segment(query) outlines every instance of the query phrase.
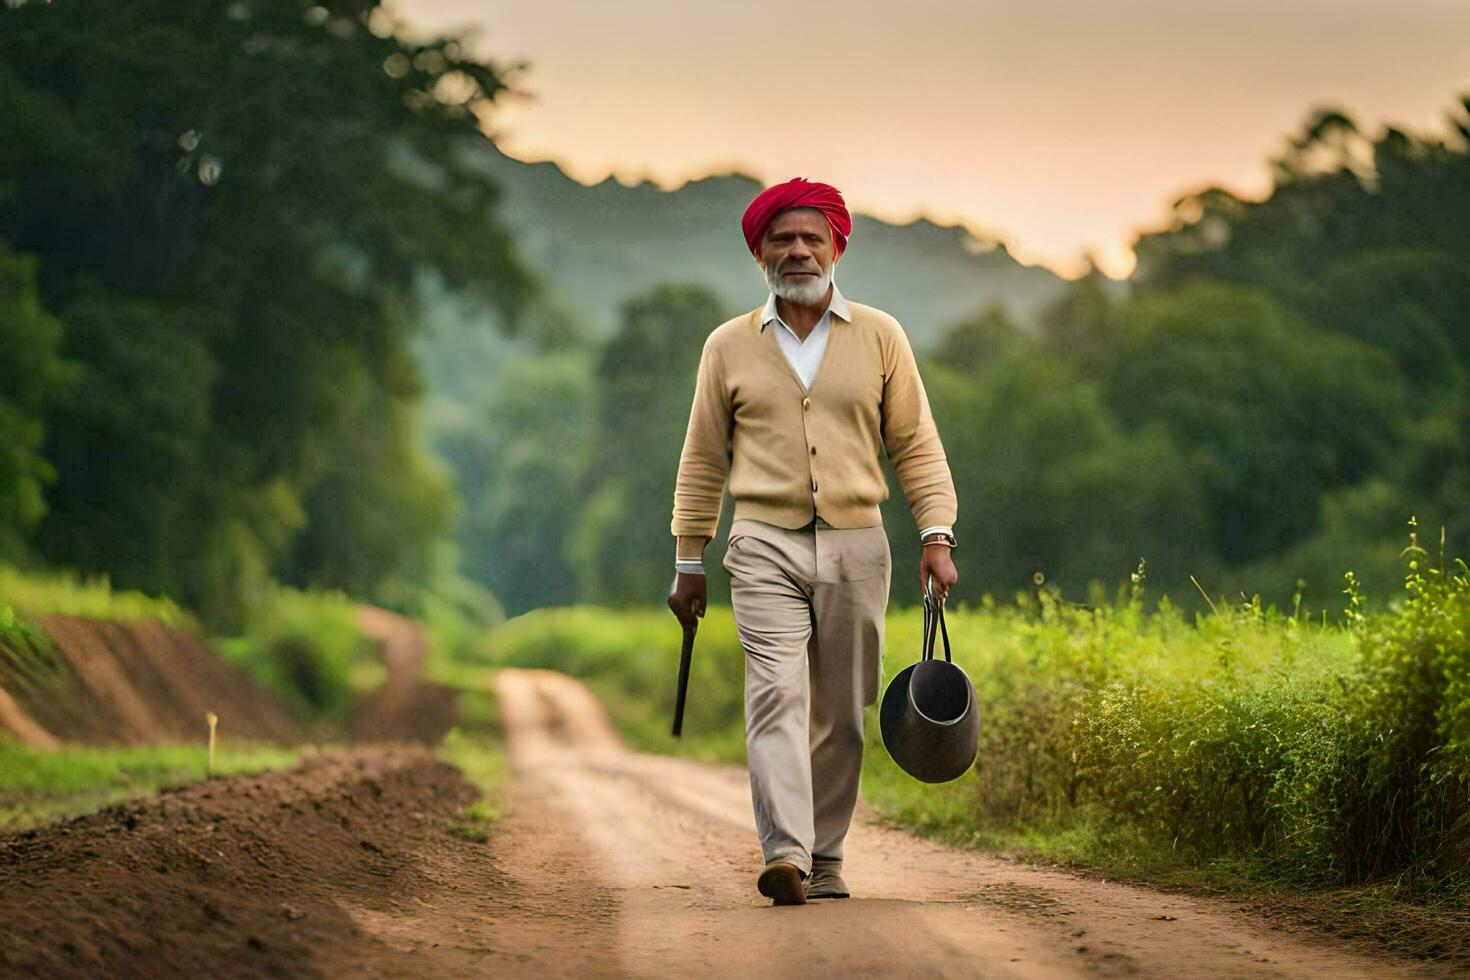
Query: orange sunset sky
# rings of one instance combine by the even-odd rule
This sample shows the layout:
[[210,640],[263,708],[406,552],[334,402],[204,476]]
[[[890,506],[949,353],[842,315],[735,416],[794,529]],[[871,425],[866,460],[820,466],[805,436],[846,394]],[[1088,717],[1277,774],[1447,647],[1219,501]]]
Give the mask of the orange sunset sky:
[[837,184],[854,208],[899,222],[925,215],[1003,238],[1019,258],[1076,276],[1090,250],[1105,273],[1122,278],[1133,269],[1133,234],[1164,221],[1169,202],[1183,192],[1214,183],[1254,197],[1268,189],[1268,161],[1314,105],[1342,106],[1372,135],[1387,121],[1417,132],[1445,132],[1444,117],[1470,88],[1470,0],[1111,0],[784,2],[709,3],[638,0],[610,3],[388,0],[388,9],[418,31],[476,27],[475,51],[503,63],[526,62],[517,84],[531,96],[506,102],[491,121],[500,148],[521,160],[554,160],[579,181],[650,179],[670,189],[693,177],[739,170],[769,182],[800,175]]

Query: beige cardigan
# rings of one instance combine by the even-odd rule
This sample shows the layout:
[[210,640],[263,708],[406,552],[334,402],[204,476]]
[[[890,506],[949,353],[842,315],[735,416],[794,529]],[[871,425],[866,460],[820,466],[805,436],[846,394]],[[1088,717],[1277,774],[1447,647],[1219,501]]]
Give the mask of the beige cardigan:
[[879,456],[880,444],[887,452],[918,526],[953,525],[957,515],[956,497],[946,458],[908,340],[897,320],[879,309],[848,301],[851,322],[832,317],[826,352],[808,391],[776,343],[776,323],[761,324],[762,307],[720,325],[707,337],[701,356],[691,414],[677,472],[671,533],[678,539],[678,556],[695,558],[717,529],[727,477],[734,504],[734,519],[751,518],[788,528],[802,528],[816,513],[837,528],[881,525],[878,503],[889,496]]

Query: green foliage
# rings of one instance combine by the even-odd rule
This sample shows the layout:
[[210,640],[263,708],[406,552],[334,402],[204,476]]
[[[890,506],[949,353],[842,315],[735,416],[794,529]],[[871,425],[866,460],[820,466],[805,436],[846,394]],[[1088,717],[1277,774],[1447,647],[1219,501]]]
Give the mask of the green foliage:
[[[960,606],[946,612],[956,659],[974,681],[981,710],[981,744],[974,769],[956,781],[934,787],[916,782],[896,768],[881,745],[875,709],[869,710],[863,793],[880,811],[896,819],[962,841],[1021,848],[1126,874],[1184,870],[1302,884],[1396,883],[1404,896],[1461,889],[1468,871],[1463,842],[1470,808],[1470,568],[1435,564],[1413,543],[1407,597],[1392,611],[1370,613],[1351,572],[1346,617],[1327,621],[1259,602],[1222,603],[1192,620],[1165,597],[1149,612],[1142,567],[1117,604],[1076,605],[1043,586],[1007,605]],[[684,746],[668,736],[677,666],[677,627],[667,612],[578,609],[546,609],[510,621],[492,636],[491,649],[501,664],[561,669],[588,682],[605,700],[616,723],[638,747],[742,761],[742,663],[728,609],[713,607],[700,627]],[[886,626],[888,676],[916,657],[921,629],[919,609],[891,609]]]
[[520,361],[506,367],[495,385],[488,388],[478,409],[462,420],[443,425],[437,435],[437,446],[455,470],[465,509],[456,534],[466,574],[490,588],[509,613],[516,613],[547,603],[566,602],[577,594],[577,574],[565,545],[583,501],[581,486],[596,425],[594,391],[586,358],[564,354]]
[[[1079,592],[1108,569],[1131,568],[1142,553],[1158,564],[1163,576],[1187,586],[1186,574],[1211,570],[1207,510],[1200,480],[1188,459],[1159,426],[1130,434],[1113,419],[1102,387],[1070,364],[1031,347],[1015,345],[967,373],[929,361],[923,365],[930,400],[948,455],[963,524],[973,529],[953,555],[960,574],[954,596],[975,601],[984,590],[1022,587],[1038,572]],[[910,582],[909,561],[917,562],[916,548],[901,540],[895,544],[894,582]],[[904,526],[900,520],[885,520],[891,531]]]
[[69,366],[59,358],[61,325],[42,309],[37,286],[37,260],[32,256],[15,255],[0,238],[0,560],[18,558],[23,552],[23,537],[47,512],[43,488],[55,478],[54,468],[41,454],[45,433],[45,414],[70,378]]
[[992,361],[1011,355],[1029,346],[1027,337],[1013,321],[1003,306],[992,305],[974,317],[956,322],[945,331],[932,353],[932,361],[966,372],[978,372]]
[[505,612],[497,598],[485,588],[466,578],[457,575],[444,577],[434,582],[432,588],[422,590],[417,603],[406,611],[426,628],[429,638],[429,671],[431,675],[440,667],[482,664],[486,661],[485,645],[488,633],[505,620]]
[[168,623],[189,624],[193,619],[168,597],[153,597],[137,591],[115,591],[107,577],[83,578],[74,573],[44,573],[26,572],[11,566],[0,565],[0,607],[12,606],[23,616],[37,616],[56,613],[114,620],[153,619]]
[[[204,779],[208,755],[206,744],[105,748],[70,746],[57,750],[28,749],[0,739],[0,832],[16,832],[70,816],[86,813],[124,799],[149,793],[165,785],[180,785]],[[223,740],[217,745],[214,774],[249,773],[290,766],[298,757],[297,750]]]
[[489,653],[498,666],[548,668],[569,674],[589,685],[602,698],[617,726],[641,748],[705,758],[743,759],[743,688],[744,662],[729,609],[715,606],[701,619],[692,662],[683,738],[675,739],[671,734],[682,631],[667,610],[630,609],[622,612],[591,606],[540,609],[511,619],[489,636]]
[[49,693],[57,691],[60,672],[54,642],[44,630],[34,626],[18,615],[10,606],[0,603],[0,679],[12,694],[22,689]]
[[[471,58],[457,40],[402,41],[388,12],[372,1],[315,5],[276,0],[176,5],[154,1],[104,9],[68,1],[11,6],[0,39],[0,234],[40,260],[40,298],[64,326],[60,350],[81,372],[66,404],[17,433],[16,447],[43,456],[58,472],[35,548],[49,560],[178,597],[218,628],[238,631],[273,579],[371,594],[391,578],[423,576],[452,517],[449,490],[416,449],[412,411],[421,386],[407,344],[417,326],[416,296],[426,276],[498,309],[509,324],[533,288],[493,212],[497,187],[463,158],[482,139],[477,115],[506,87],[501,70]],[[20,499],[25,513],[0,516],[0,535],[36,521],[37,466],[29,464]],[[9,319],[0,337],[44,336],[33,316],[24,332]]]
[[[1246,201],[1216,187],[1177,201],[1172,227],[1140,237],[1135,293],[1167,303],[1178,297],[1176,318],[1214,319],[1206,302],[1222,283],[1251,288],[1259,313],[1248,314],[1244,294],[1231,303],[1236,325],[1224,331],[1208,323],[1181,326],[1181,337],[1199,328],[1177,371],[1178,341],[1170,351],[1144,350],[1142,360],[1169,381],[1170,401],[1145,401],[1140,417],[1182,422],[1181,412],[1220,423],[1204,429],[1222,451],[1204,473],[1211,484],[1220,558],[1234,566],[1234,578],[1283,601],[1300,579],[1316,602],[1332,593],[1339,568],[1351,563],[1376,599],[1394,589],[1400,523],[1406,512],[1445,527],[1452,539],[1470,537],[1470,96],[1462,96],[1447,117],[1445,136],[1413,135],[1387,125],[1376,138],[1362,132],[1345,111],[1321,108],[1310,116],[1273,163],[1276,182],[1265,201]],[[1338,333],[1389,356],[1392,369],[1322,340],[1322,332]],[[1253,332],[1239,323],[1241,314],[1276,333],[1245,342]],[[1300,394],[1281,397],[1294,378],[1306,383]],[[1187,352],[1214,337],[1214,354]],[[1258,416],[1253,399],[1264,398],[1273,407]],[[1232,332],[1243,342],[1224,343]]]
[[504,791],[510,775],[509,763],[498,732],[470,731],[458,726],[450,730],[436,750],[439,755],[460,769],[481,792],[483,797],[465,807],[460,821],[448,830],[451,834],[479,842],[486,842],[488,828],[504,815]]
[[1409,391],[1417,410],[1423,411],[1466,390],[1470,359],[1470,331],[1463,330],[1470,305],[1470,263],[1440,250],[1407,248],[1366,248],[1338,259],[1319,277],[1300,285],[1301,302],[1316,322],[1389,352],[1410,384]]
[[518,357],[503,365],[475,410],[440,420],[435,443],[454,468],[466,508],[457,533],[466,573],[490,587],[511,614],[585,598],[614,603],[654,599],[673,574],[668,515],[700,350],[707,333],[726,318],[715,295],[695,286],[664,285],[625,303],[619,332],[602,347]]
[[584,522],[576,547],[583,556],[581,596],[613,605],[657,601],[673,576],[670,522],[677,465],[687,426],[700,352],[709,333],[728,317],[719,298],[704,287],[667,284],[625,303],[620,330],[600,354],[595,375],[598,383],[597,424],[590,467],[585,482],[590,500],[607,493],[618,503],[615,519]]
[[1126,427],[1160,424],[1174,437],[1203,491],[1210,530],[1207,551],[1235,564],[1287,547],[1311,531],[1322,494],[1386,468],[1392,459],[1397,432],[1407,416],[1405,391],[1390,358],[1374,347],[1317,329],[1291,315],[1263,291],[1223,284],[1197,282],[1166,293],[1147,295],[1118,313],[1121,323],[1116,350],[1102,373],[1110,409]]
[[399,372],[406,376],[403,391],[387,392],[357,364],[345,363],[337,381],[344,408],[315,462],[315,479],[303,501],[304,525],[293,541],[290,558],[283,570],[283,579],[299,587],[331,586],[362,597],[377,597],[393,583],[407,581],[428,584],[435,576],[435,552],[425,544],[443,539],[450,531],[457,506],[448,473],[419,446],[411,406],[418,393],[413,367],[405,363]]
[[[199,555],[199,507],[212,507],[206,447],[210,444],[209,394],[216,381],[216,367],[208,351],[206,321],[190,306],[162,307],[156,302],[119,293],[91,280],[76,282],[61,313],[66,324],[66,350],[79,366],[76,386],[52,414],[48,455],[59,475],[50,497],[52,515],[37,535],[37,550],[50,558],[80,569],[105,571],[117,581],[179,596],[198,595],[197,589],[183,590],[182,576],[199,571],[214,555]],[[242,494],[221,488],[236,503]]]
[[286,587],[272,587],[266,597],[256,605],[243,635],[216,640],[216,646],[226,658],[244,668],[255,682],[273,693],[300,718],[330,725],[343,722],[355,696],[375,687],[384,677],[373,644],[366,640],[356,624],[357,603],[340,592],[306,592]]
[[[1293,786],[1285,804],[1303,831],[1286,842],[1294,863],[1321,868],[1323,876],[1332,881],[1364,881],[1407,870],[1431,883],[1465,878],[1467,872],[1463,842],[1470,825],[1470,570],[1461,558],[1446,566],[1442,543],[1437,557],[1419,546],[1416,532],[1404,552],[1408,562],[1405,595],[1394,615],[1355,620],[1364,657],[1362,672],[1345,691],[1341,706],[1327,718],[1340,736],[1327,745],[1319,737],[1302,742],[1311,766],[1302,766],[1307,777]],[[1349,577],[1349,597],[1356,591]]]

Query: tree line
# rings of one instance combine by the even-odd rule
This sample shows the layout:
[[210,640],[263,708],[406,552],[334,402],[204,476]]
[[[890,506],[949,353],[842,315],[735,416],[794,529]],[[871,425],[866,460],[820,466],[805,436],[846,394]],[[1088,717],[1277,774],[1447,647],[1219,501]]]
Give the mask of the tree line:
[[[1461,544],[1470,536],[1470,407],[1470,105],[1467,98],[1448,115],[1446,134],[1415,136],[1391,126],[1370,138],[1342,110],[1315,110],[1272,163],[1275,187],[1259,202],[1211,187],[1175,201],[1171,225],[1138,238],[1139,267],[1122,297],[1095,272],[1075,282],[1034,329],[1022,328],[1001,304],[949,326],[919,360],[959,495],[958,602],[1043,588],[1077,603],[1112,601],[1142,578],[1183,606],[1261,598],[1281,608],[1342,612],[1345,573],[1353,570],[1375,602],[1400,590],[1407,520]],[[675,472],[703,337],[740,308],[698,284],[669,284],[625,305],[618,334],[602,348],[566,341],[513,361],[497,386],[436,435],[462,480],[467,512],[457,537],[469,567],[514,610],[579,601],[619,604],[656,603],[672,577],[669,521]],[[894,553],[894,597],[904,603],[918,599],[916,530],[890,467],[890,499],[883,505]],[[704,562],[718,594],[723,578],[718,535]],[[844,292],[861,301],[862,283],[845,281]]]
[[407,342],[417,328],[417,284],[429,276],[512,316],[534,293],[534,280],[493,215],[496,187],[459,161],[456,146],[479,138],[478,115],[507,85],[502,69],[470,57],[454,39],[407,42],[373,0],[304,4],[283,0],[95,5],[66,1],[22,4],[0,12],[0,350],[0,558],[109,575],[114,584],[176,596],[220,625],[235,622],[270,579],[399,601],[453,571],[447,538],[457,507],[452,481],[422,447],[415,416],[424,381]]
[[[116,585],[173,595],[217,624],[235,623],[269,582],[338,589],[403,609],[421,592],[472,579],[513,612],[556,603],[658,603],[672,576],[671,493],[700,348],[710,328],[763,297],[724,297],[697,283],[667,283],[623,305],[618,332],[604,344],[557,309],[554,270],[530,269],[497,214],[497,186],[463,153],[515,73],[470,56],[455,38],[410,41],[372,0],[308,4],[278,0],[91,6],[63,0],[0,11],[0,544],[0,560],[108,575]],[[1138,238],[1139,267],[1123,296],[1094,273],[1077,281],[1032,329],[998,304],[948,328],[919,358],[960,496],[957,601],[1047,587],[1076,602],[1103,601],[1141,572],[1181,603],[1259,593],[1272,601],[1338,609],[1344,571],[1354,570],[1372,596],[1391,592],[1408,515],[1462,543],[1470,529],[1470,464],[1465,446],[1470,336],[1470,99],[1459,100],[1443,134],[1363,133],[1344,110],[1315,110],[1274,161],[1274,190],[1259,202],[1213,187],[1176,200],[1171,225]],[[505,350],[493,382],[467,378],[454,410],[425,419],[422,400],[454,371],[453,357],[422,358],[423,327],[453,301],[450,329]],[[896,600],[917,596],[913,524],[892,471],[884,515],[894,543]],[[706,563],[720,590],[717,544]]]

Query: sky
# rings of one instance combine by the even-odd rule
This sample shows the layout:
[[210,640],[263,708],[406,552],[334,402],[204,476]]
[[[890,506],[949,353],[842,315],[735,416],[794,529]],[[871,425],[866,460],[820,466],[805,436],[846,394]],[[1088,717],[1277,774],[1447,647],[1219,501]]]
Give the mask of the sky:
[[853,209],[903,223],[922,216],[1003,239],[1016,257],[1072,277],[1084,272],[1088,253],[1110,277],[1126,277],[1135,265],[1131,245],[1138,231],[1165,225],[1172,200],[1210,184],[1258,198],[1270,188],[1268,163],[1316,106],[1342,107],[1372,136],[1387,122],[1417,133],[1445,133],[1445,117],[1470,89],[1470,0],[979,0],[932,0],[815,2],[630,0],[614,3],[483,0],[385,0],[387,8],[414,31],[474,30],[472,50],[503,65],[523,64],[515,83],[525,94],[507,101],[490,116],[491,135],[503,151],[525,161],[551,160],[584,183],[650,180],[667,189],[706,175],[739,171],[770,183],[798,176],[834,183]]

